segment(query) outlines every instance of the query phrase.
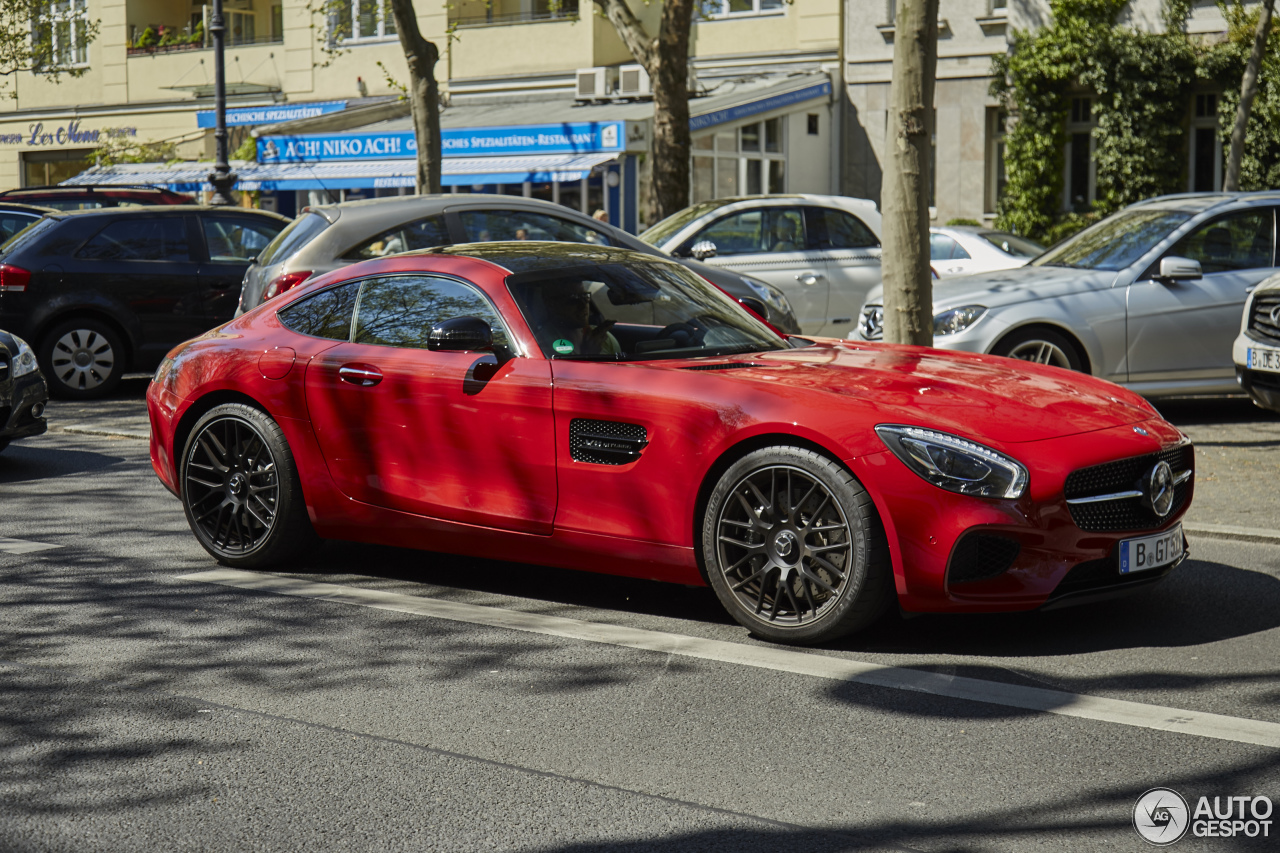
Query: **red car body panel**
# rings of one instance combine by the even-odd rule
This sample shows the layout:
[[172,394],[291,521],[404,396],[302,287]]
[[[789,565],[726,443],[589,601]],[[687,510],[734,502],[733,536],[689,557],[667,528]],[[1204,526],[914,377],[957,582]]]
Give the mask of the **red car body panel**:
[[[297,463],[309,514],[319,535],[694,584],[704,584],[695,550],[701,536],[700,506],[737,449],[779,441],[804,444],[843,462],[868,491],[885,526],[900,605],[908,611],[1027,610],[1044,605],[1073,565],[1108,558],[1120,540],[1156,531],[1091,533],[1076,527],[1063,497],[1066,477],[1079,468],[1167,449],[1187,440],[1139,396],[1083,374],[995,357],[891,345],[819,340],[801,348],[734,357],[620,362],[545,360],[505,285],[507,270],[483,260],[455,255],[415,255],[367,262],[320,277],[173,351],[149,390],[153,466],[169,490],[180,492],[176,445],[214,401],[251,400],[280,424]],[[407,350],[306,337],[281,325],[277,310],[333,283],[378,274],[426,271],[468,280],[488,294],[522,356],[500,363],[492,354]],[[984,499],[949,492],[925,482],[888,450],[873,429],[878,424],[916,425],[968,438],[1021,461],[1031,473],[1027,492],[1017,500]],[[577,418],[639,424],[649,441],[639,459],[619,466],[575,462],[568,447],[569,423]],[[994,579],[947,587],[948,561],[960,536],[974,532],[997,532],[1022,546],[1011,568]],[[378,379],[362,386],[339,378],[344,367]],[[1159,527],[1170,529],[1191,505],[1188,497]]]

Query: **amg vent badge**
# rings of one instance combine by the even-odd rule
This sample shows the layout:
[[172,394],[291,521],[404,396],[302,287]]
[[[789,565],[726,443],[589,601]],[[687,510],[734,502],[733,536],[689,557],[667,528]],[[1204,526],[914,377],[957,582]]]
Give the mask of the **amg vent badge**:
[[646,430],[642,425],[587,419],[574,418],[570,424],[570,454],[573,461],[610,465],[624,465],[637,460],[648,443]]

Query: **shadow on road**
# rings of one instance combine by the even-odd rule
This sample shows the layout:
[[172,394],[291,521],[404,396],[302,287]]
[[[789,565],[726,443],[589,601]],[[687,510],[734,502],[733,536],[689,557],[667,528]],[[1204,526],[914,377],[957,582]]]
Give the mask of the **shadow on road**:
[[42,480],[60,476],[93,472],[124,462],[125,458],[91,451],[72,450],[43,446],[39,444],[19,441],[12,444],[0,454],[0,484]]

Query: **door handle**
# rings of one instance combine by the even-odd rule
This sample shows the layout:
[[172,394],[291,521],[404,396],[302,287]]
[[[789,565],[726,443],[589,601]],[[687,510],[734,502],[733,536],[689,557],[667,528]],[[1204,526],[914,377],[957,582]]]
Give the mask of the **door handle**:
[[382,373],[375,367],[367,365],[347,365],[340,367],[338,372],[341,380],[359,386],[370,386],[378,384],[383,378]]
[[809,286],[817,284],[821,280],[826,280],[826,275],[810,271],[806,271],[796,275],[794,279],[805,285]]

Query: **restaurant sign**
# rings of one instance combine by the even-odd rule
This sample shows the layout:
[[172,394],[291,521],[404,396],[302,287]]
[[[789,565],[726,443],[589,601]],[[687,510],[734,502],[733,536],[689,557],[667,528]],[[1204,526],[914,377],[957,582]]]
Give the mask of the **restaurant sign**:
[[63,126],[49,127],[39,122],[30,124],[26,133],[0,133],[0,144],[39,146],[78,144],[99,144],[108,138],[121,137],[135,137],[138,130],[134,127],[109,128],[98,130],[82,130],[79,121],[72,121]]

